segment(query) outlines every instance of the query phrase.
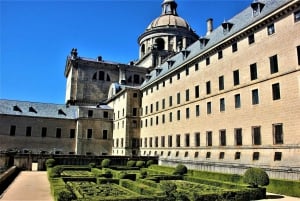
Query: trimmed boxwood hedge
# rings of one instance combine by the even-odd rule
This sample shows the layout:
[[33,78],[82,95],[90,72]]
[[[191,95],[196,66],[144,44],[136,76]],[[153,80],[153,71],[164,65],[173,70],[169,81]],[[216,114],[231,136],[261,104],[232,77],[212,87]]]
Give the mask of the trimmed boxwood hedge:
[[300,181],[282,180],[274,179],[270,179],[270,183],[269,184],[266,188],[268,192],[270,192],[280,194],[297,197],[300,197]]
[[164,192],[160,191],[155,188],[149,186],[139,182],[135,182],[127,179],[124,179],[120,180],[120,185],[132,191],[142,195],[152,195],[153,197],[156,196],[164,196]]

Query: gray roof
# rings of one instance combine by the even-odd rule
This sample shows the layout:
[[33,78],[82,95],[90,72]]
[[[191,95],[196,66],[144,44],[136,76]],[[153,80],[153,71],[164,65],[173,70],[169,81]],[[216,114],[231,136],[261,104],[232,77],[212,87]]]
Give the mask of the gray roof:
[[60,104],[39,103],[22,101],[8,100],[1,100],[0,98],[0,115],[10,115],[21,116],[40,117],[49,118],[70,119],[76,119],[78,116],[78,106],[68,106]]
[[159,73],[156,72],[156,69],[150,72],[151,78],[147,80],[142,84],[141,89],[142,89],[150,85],[156,80],[160,78],[169,73],[181,68],[183,63],[188,61],[196,56],[201,54],[230,37],[236,33],[242,30],[248,26],[261,19],[292,0],[258,0],[260,1],[255,1],[265,4],[260,14],[256,16],[253,16],[253,10],[250,5],[245,9],[226,22],[234,24],[228,33],[224,34],[222,25],[213,30],[211,34],[204,38],[209,39],[205,47],[200,48],[200,42],[199,40],[194,43],[185,49],[190,52],[185,59],[182,52],[178,53],[169,59],[175,61],[171,68],[168,67],[168,63],[166,62],[162,64],[157,68],[160,68]]

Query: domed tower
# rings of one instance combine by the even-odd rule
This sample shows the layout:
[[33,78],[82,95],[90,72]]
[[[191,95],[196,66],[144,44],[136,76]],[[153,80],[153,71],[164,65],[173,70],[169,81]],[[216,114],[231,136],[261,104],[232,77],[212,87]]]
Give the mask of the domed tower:
[[199,38],[197,34],[192,30],[187,21],[177,15],[177,3],[173,0],[164,0],[162,4],[162,13],[159,17],[152,21],[143,34],[138,38],[139,48],[139,59],[136,64],[145,67],[153,68],[159,65],[171,55],[184,49],[188,46],[194,42]]

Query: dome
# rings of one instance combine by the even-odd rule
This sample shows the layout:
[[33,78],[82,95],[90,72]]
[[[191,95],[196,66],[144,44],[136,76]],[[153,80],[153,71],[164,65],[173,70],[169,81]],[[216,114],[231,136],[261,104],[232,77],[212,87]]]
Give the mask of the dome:
[[190,27],[188,23],[182,18],[178,16],[174,15],[162,15],[151,22],[149,26],[148,25],[147,30],[149,30],[160,27],[171,27],[169,26],[178,27],[182,27],[188,29],[190,29]]

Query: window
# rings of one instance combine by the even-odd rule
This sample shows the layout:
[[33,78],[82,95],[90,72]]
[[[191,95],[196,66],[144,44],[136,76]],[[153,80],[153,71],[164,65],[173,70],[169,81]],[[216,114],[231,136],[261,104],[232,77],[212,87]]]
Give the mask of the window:
[[180,80],[180,73],[178,73],[177,76],[177,80]]
[[165,114],[163,114],[162,117],[162,122],[164,125],[165,121]]
[[222,59],[223,58],[223,54],[222,50],[218,52],[218,59]]
[[180,104],[180,93],[177,93],[177,104]]
[[220,146],[226,146],[226,130],[220,130]]
[[138,94],[137,93],[133,93],[133,97],[136,98],[138,97]]
[[169,83],[172,84],[172,77],[169,78]]
[[206,136],[207,140],[206,138],[206,145],[208,146],[212,146],[212,131],[207,131]]
[[198,158],[199,156],[199,152],[195,152],[194,154],[194,158]]
[[70,138],[75,138],[75,129],[70,129]]
[[236,52],[238,49],[237,42],[236,42],[232,44],[232,52]]
[[132,128],[137,128],[138,127],[137,122],[137,120],[132,120]]
[[140,81],[140,76],[136,74],[134,76],[134,81],[133,81],[135,84],[139,84],[140,83],[139,79]]
[[225,111],[225,100],[226,99],[222,98],[220,100],[220,110],[221,112]]
[[168,156],[172,155],[171,154],[171,151],[168,151]]
[[274,144],[283,144],[283,125],[281,124],[273,124],[273,134]]
[[298,12],[297,10],[294,14],[294,22],[299,22],[300,20],[300,9]]
[[26,127],[26,135],[27,137],[31,136],[32,128],[33,127],[28,127],[30,126]]
[[159,117],[157,115],[156,117],[156,125],[158,125],[159,121]]
[[195,71],[198,71],[199,70],[199,66],[197,62],[195,65]]
[[163,87],[165,87],[165,81],[163,81],[162,84]]
[[241,106],[241,101],[240,94],[237,94],[234,96],[235,100],[235,108],[240,108]]
[[225,152],[224,154],[224,152],[220,152],[219,155],[219,159],[224,159]]
[[241,146],[242,144],[242,128],[237,128],[233,131],[235,131],[235,145],[237,146]]
[[144,138],[144,147],[147,147],[147,138]]
[[172,105],[172,96],[169,96],[169,107],[173,106]]
[[132,113],[133,116],[137,116],[137,108],[133,108]]
[[200,93],[199,86],[198,84],[196,87],[195,85],[195,98],[199,98],[200,97]]
[[92,110],[88,110],[88,117],[93,117],[93,111]]
[[153,104],[151,104],[150,107],[150,113],[153,113]]
[[259,100],[258,89],[254,89],[253,91],[252,89],[252,104],[254,105],[259,104]]
[[185,134],[185,146],[188,147],[190,146],[190,134]]
[[124,138],[121,138],[121,147],[124,147]]
[[16,132],[16,126],[15,125],[11,125],[10,128],[10,136],[15,136]]
[[275,33],[275,28],[274,24],[270,24],[272,25],[267,26],[267,29],[268,35],[271,35]]
[[103,113],[103,117],[106,118],[108,118],[109,114],[107,111],[104,111]]
[[104,76],[105,78],[105,73],[102,71],[97,72],[100,73],[98,75],[98,79],[101,80],[105,80]]
[[169,135],[168,138],[168,147],[172,147],[172,135]]
[[210,57],[207,57],[206,60],[206,65],[209,65],[210,63]]
[[165,136],[161,136],[161,147],[165,147]]
[[207,114],[211,114],[211,102],[207,102]]
[[298,65],[300,65],[300,46],[297,46],[297,53],[298,61]]
[[176,155],[174,156],[178,157],[179,155],[179,151],[176,151]]
[[195,146],[198,147],[200,146],[200,133],[195,133]]
[[158,137],[155,137],[155,147],[158,147]]
[[250,65],[250,76],[251,80],[256,80],[257,78],[257,67],[256,63],[254,63]]
[[253,152],[253,160],[259,160],[259,152]]
[[149,140],[149,147],[152,147],[153,146],[152,141],[152,137],[150,137]]
[[56,131],[56,138],[61,138],[61,128],[57,128]]
[[169,115],[169,121],[172,122],[172,112],[170,112]]
[[206,154],[206,158],[209,159],[211,156],[211,152],[207,152]]
[[235,160],[236,160],[240,159],[241,153],[242,152],[235,152]]
[[146,106],[145,109],[145,115],[149,114],[148,113],[148,106]]
[[185,68],[186,76],[190,75],[189,74],[189,67],[187,67]]
[[87,132],[87,139],[91,139],[92,138],[93,130],[92,129],[88,129]]
[[206,94],[210,94],[211,92],[211,86],[210,81],[207,81],[206,84]]
[[177,110],[177,120],[180,120],[180,110]]
[[261,132],[260,127],[252,127],[253,142],[253,145],[261,145]]
[[154,125],[153,124],[153,118],[151,116],[150,121],[150,126]]
[[280,84],[278,83],[274,84],[272,84],[272,90],[273,100],[279,100],[281,98],[280,95]]
[[157,100],[156,105],[156,111],[160,110],[159,109],[159,102]]
[[176,147],[180,147],[180,137],[181,137],[179,133],[177,136],[176,134]]
[[255,39],[254,34],[252,34],[248,36],[248,43],[249,45],[255,42]]
[[107,140],[108,138],[108,130],[103,130],[102,132],[102,136],[103,140]]
[[186,108],[186,119],[189,119],[190,115],[190,111],[189,108]]
[[188,152],[186,151],[184,155],[184,157],[188,157]]
[[224,90],[224,76],[220,76],[219,79],[219,90]]
[[271,56],[269,59],[270,63],[270,70],[271,74],[279,72],[278,71],[278,62],[277,55],[273,55],[275,56]]
[[186,101],[189,101],[189,89],[187,89],[185,95],[186,93]]
[[162,109],[165,109],[165,99],[162,99]]
[[46,127],[42,127],[41,135],[42,137],[46,137],[47,133],[47,128]]
[[196,113],[196,117],[200,116],[200,106],[198,105],[196,105],[196,110],[195,108]]
[[281,161],[282,156],[282,152],[275,152],[274,157],[274,161]]
[[240,84],[239,75],[239,70],[235,70],[233,73],[233,77],[234,85],[235,86]]

